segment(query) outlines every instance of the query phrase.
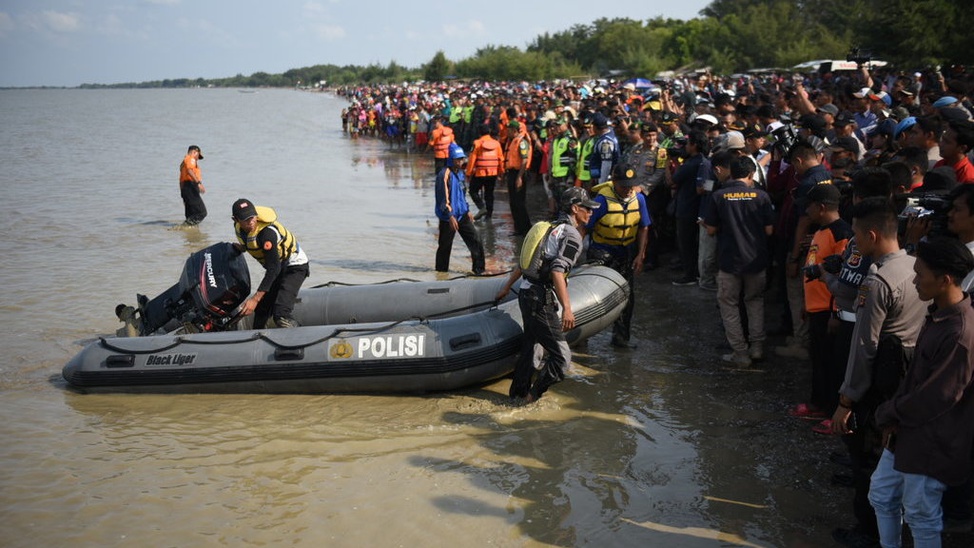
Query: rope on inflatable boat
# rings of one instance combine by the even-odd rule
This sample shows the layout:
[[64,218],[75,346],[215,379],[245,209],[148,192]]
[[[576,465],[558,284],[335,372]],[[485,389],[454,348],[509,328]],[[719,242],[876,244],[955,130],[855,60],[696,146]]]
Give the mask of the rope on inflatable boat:
[[114,345],[105,337],[99,337],[100,344],[106,349],[116,352],[134,354],[149,354],[163,352],[184,344],[211,345],[225,345],[245,343],[262,340],[276,348],[287,350],[297,350],[323,343],[344,333],[357,333],[370,334],[381,333],[405,322],[412,321],[417,321],[425,324],[430,320],[468,310],[484,307],[494,308],[498,304],[496,300],[466,306],[424,317],[417,316],[402,320],[395,321],[379,327],[367,328],[354,328],[348,327],[336,328],[332,333],[309,342],[295,345],[289,345],[283,344],[267,336],[264,330],[254,332],[254,333],[244,338],[231,340],[210,340],[190,339],[184,336],[176,336],[171,343],[157,348],[149,349],[126,349]]

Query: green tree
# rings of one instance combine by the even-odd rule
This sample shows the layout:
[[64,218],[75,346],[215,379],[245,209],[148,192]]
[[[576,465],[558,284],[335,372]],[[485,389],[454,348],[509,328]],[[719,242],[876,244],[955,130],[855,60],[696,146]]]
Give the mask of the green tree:
[[438,50],[434,56],[428,64],[424,66],[424,80],[432,82],[444,80],[451,70],[451,64],[442,50]]

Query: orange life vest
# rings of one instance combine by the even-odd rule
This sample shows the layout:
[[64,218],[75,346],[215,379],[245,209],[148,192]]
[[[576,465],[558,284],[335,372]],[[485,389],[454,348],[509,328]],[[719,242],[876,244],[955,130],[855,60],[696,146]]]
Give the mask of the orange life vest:
[[472,176],[477,177],[497,176],[501,172],[502,154],[499,142],[488,135],[475,143],[470,165],[472,169]]
[[442,159],[448,158],[449,154],[449,145],[454,141],[454,137],[452,128],[445,126],[443,126],[433,131],[432,139],[434,152],[434,157]]
[[180,165],[179,181],[180,185],[184,182],[192,182],[201,181],[201,172],[196,161],[191,154],[187,154]]
[[507,148],[505,160],[506,169],[511,170],[520,170],[523,164],[526,168],[531,163],[532,149],[525,133],[523,131],[510,141]]

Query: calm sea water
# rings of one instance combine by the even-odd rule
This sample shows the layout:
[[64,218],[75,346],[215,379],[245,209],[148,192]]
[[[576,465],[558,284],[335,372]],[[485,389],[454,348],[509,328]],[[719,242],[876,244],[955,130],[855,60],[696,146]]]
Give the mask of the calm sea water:
[[[713,363],[717,333],[712,295],[691,288],[676,294],[663,273],[642,276],[635,325],[639,351],[621,354],[612,350],[604,333],[576,352],[578,374],[533,406],[515,409],[506,404],[507,380],[455,393],[418,396],[84,395],[67,390],[59,369],[83,344],[118,327],[112,309],[140,293],[154,296],[175,282],[188,253],[232,237],[229,205],[241,196],[275,208],[312,258],[310,285],[334,280],[358,283],[401,278],[434,279],[435,222],[429,156],[392,151],[379,141],[343,137],[338,116],[343,102],[331,95],[270,89],[248,94],[232,90],[0,90],[0,210],[5,222],[0,315],[0,546],[516,546],[535,545],[814,546],[828,544],[828,530],[840,520],[847,493],[830,490],[822,462],[835,445],[782,416],[784,408],[805,393],[802,365],[781,363],[748,373],[722,370]],[[198,230],[176,230],[183,214],[176,179],[178,165],[189,144],[200,144],[209,216]],[[498,220],[482,230],[492,269],[506,269],[514,246],[502,193]],[[458,275],[470,267],[467,252],[458,242],[451,265]]]

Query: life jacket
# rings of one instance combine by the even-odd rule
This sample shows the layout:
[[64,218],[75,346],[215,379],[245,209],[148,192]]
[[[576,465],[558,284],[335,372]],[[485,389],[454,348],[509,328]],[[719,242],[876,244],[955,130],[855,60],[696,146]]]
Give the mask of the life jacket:
[[478,177],[496,176],[500,172],[502,160],[500,145],[498,141],[486,135],[483,139],[479,140],[480,146],[475,148],[476,152],[476,156],[473,167],[473,176]]
[[638,195],[634,193],[630,199],[626,200],[621,199],[615,192],[611,184],[608,184],[597,193],[606,198],[607,211],[596,223],[592,236],[594,242],[605,245],[625,246],[635,242],[638,233],[641,217],[638,199]]
[[590,164],[592,153],[594,149],[595,137],[590,137],[583,143],[577,160],[576,173],[579,180],[584,181],[590,181],[591,179]]
[[[520,133],[508,144],[505,163],[507,170],[520,170],[523,165],[527,166],[531,164],[532,148],[525,133]],[[523,153],[526,153],[526,157],[522,158]]]
[[[201,172],[197,164],[190,168],[190,162],[194,163],[191,154],[187,154],[180,165],[179,183],[188,182],[199,180],[201,180]],[[195,178],[190,174],[191,172],[195,174]]]
[[524,239],[519,257],[519,265],[523,277],[533,283],[546,283],[550,281],[550,261],[546,261],[543,253],[544,242],[560,222],[541,221],[534,224],[527,234]]
[[443,126],[437,130],[434,130],[435,139],[433,143],[434,157],[442,159],[449,157],[449,146],[454,140],[452,127]]
[[558,178],[563,178],[569,175],[576,161],[577,147],[577,143],[569,134],[555,139],[552,144],[552,161],[551,176]]
[[245,246],[247,250],[262,266],[265,262],[264,251],[257,243],[257,235],[265,228],[269,226],[276,230],[279,236],[278,241],[278,255],[282,263],[286,262],[297,247],[297,242],[293,235],[277,222],[277,214],[272,208],[261,206],[255,206],[257,213],[257,226],[254,232],[247,234],[243,233],[241,226],[235,221],[234,229],[239,242]]

